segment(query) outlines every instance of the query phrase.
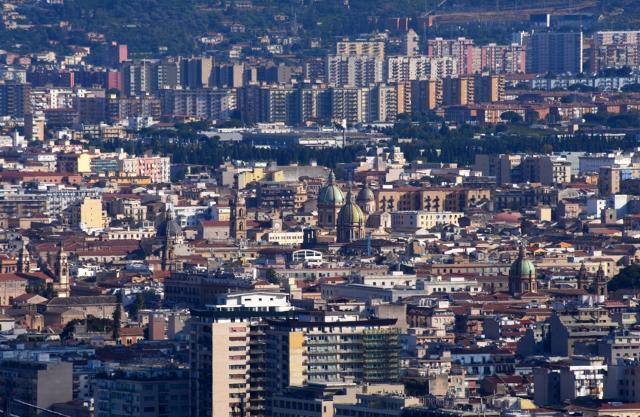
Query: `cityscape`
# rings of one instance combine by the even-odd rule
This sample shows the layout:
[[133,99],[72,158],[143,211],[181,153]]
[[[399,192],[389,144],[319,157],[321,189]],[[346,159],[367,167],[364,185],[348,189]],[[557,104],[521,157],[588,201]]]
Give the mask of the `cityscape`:
[[640,2],[634,0],[210,0],[0,0],[0,417],[640,417]]

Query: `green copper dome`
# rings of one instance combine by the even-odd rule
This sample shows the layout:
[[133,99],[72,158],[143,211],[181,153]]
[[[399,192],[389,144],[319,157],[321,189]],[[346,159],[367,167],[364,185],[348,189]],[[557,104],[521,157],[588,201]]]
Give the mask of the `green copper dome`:
[[375,198],[373,191],[367,186],[365,185],[359,192],[356,198],[357,203],[358,202],[366,202],[373,201]]
[[347,202],[340,210],[337,218],[337,222],[338,226],[344,226],[359,225],[365,223],[365,217],[363,212],[361,208],[354,202],[352,196],[350,189],[347,196]]
[[525,258],[524,249],[525,248],[521,247],[518,257],[512,265],[511,265],[509,274],[510,276],[531,277],[536,277],[536,272],[534,264],[529,260]]
[[332,170],[329,176],[328,180],[328,184],[321,188],[318,195],[317,204],[320,206],[342,206],[345,201],[344,196],[342,192],[339,187],[335,185],[335,176]]

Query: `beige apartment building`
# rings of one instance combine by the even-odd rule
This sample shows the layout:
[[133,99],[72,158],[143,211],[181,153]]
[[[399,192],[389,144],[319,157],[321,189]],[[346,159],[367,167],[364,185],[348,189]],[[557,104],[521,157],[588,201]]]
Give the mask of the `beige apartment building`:
[[421,210],[419,211],[407,211],[393,212],[391,216],[392,231],[410,233],[419,230],[429,230],[439,225],[457,225],[460,218],[465,214],[461,212],[434,212]]

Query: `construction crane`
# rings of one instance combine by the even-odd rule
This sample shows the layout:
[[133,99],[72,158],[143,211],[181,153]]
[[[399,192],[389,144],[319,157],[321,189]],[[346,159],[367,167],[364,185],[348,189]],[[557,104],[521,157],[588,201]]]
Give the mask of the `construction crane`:
[[[445,4],[448,0],[441,0],[436,4],[435,8],[434,6],[431,10],[425,12],[425,17],[427,17],[431,15],[436,12],[439,8]],[[427,7],[426,6],[426,1],[425,4],[425,11]]]

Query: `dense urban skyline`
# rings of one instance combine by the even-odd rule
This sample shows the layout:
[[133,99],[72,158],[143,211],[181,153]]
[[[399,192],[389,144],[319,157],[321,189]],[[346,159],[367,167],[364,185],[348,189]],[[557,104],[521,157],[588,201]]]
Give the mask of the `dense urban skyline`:
[[0,9],[0,415],[26,417],[460,417],[640,416],[640,316],[640,8],[634,0],[474,0],[130,0],[5,0]]

